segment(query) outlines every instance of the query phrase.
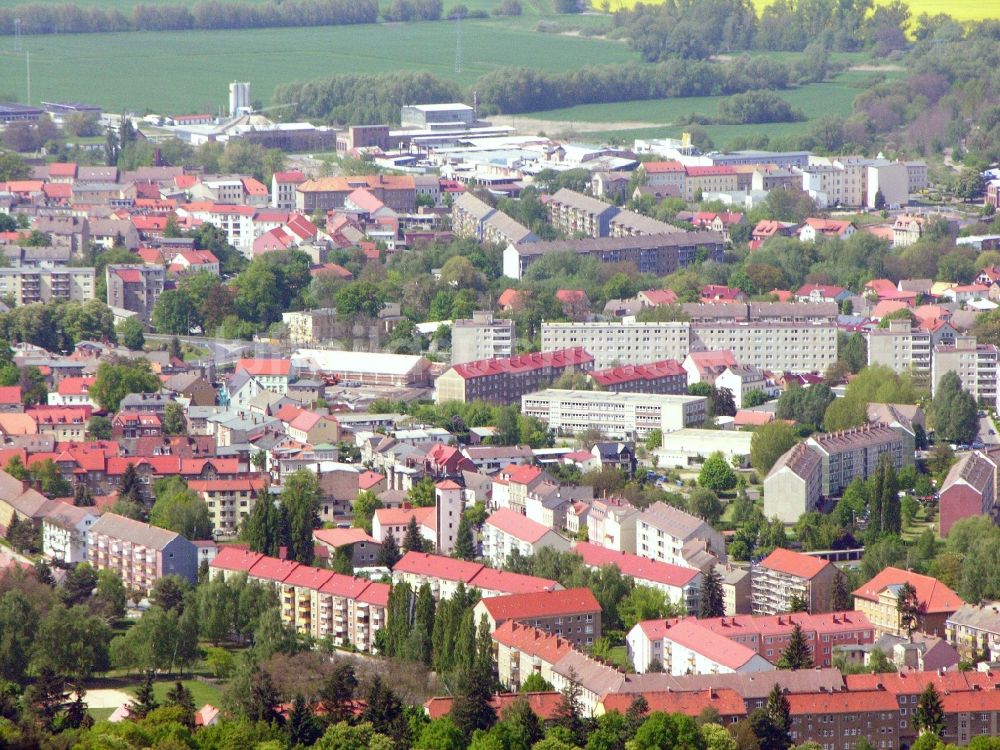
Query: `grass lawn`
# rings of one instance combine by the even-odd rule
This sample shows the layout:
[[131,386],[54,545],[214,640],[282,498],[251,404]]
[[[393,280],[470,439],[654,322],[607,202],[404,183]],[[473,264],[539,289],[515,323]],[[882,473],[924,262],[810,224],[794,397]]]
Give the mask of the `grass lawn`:
[[[196,680],[182,680],[182,684],[191,691],[196,707],[202,707],[206,702],[218,707],[221,700],[221,691],[219,687]],[[154,682],[154,690],[157,701],[162,703],[166,697],[166,693],[174,687],[176,680],[163,680]],[[134,693],[134,687],[129,690]]]
[[[69,100],[94,102],[112,111],[148,109],[167,113],[216,112],[227,101],[229,81],[251,81],[253,98],[268,103],[277,84],[319,78],[341,73],[378,73],[418,69],[468,85],[490,70],[514,64],[557,73],[576,69],[582,60],[621,63],[640,59],[622,42],[536,32],[534,23],[524,20],[470,20],[462,23],[462,72],[455,72],[456,24],[449,22],[242,30],[28,36],[23,44],[31,53],[32,100]],[[23,96],[26,86],[24,54],[15,54],[11,37],[0,37],[0,92]]]
[[632,671],[632,667],[628,659],[627,648],[625,645],[613,647],[610,651],[609,656],[612,662],[628,672]]
[[95,722],[107,720],[113,714],[115,709],[109,708],[94,708],[92,709],[88,709],[88,713],[92,716]]

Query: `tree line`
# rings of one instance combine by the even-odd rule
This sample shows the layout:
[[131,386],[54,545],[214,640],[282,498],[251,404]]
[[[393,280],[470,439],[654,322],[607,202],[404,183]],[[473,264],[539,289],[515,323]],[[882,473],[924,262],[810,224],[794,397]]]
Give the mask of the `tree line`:
[[235,29],[341,25],[373,23],[378,19],[378,0],[269,0],[265,2],[223,2],[219,0],[205,0],[192,5],[172,3],[138,4],[127,14],[114,7],[83,6],[74,4],[51,4],[33,3],[0,9],[0,28],[12,34],[15,19],[20,19],[22,34],[92,33],[135,31],[166,31],[200,29]]
[[424,72],[402,72],[374,75],[336,75],[312,81],[281,84],[275,89],[274,104],[288,104],[281,114],[289,118],[311,117],[339,124],[399,123],[401,105],[447,101],[472,100],[473,90],[478,94],[480,114],[517,113],[592,103],[602,103],[693,96],[708,96],[734,94],[760,89],[784,89],[801,79],[801,74],[783,62],[758,58],[744,57],[727,62],[668,60],[655,65],[619,64],[588,66],[568,73],[548,73],[523,67],[500,68],[479,78],[465,93],[455,84]]

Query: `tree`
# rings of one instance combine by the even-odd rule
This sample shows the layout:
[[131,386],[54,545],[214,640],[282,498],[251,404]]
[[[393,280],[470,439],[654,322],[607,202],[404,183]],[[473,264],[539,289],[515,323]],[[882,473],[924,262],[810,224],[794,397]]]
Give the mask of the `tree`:
[[560,701],[553,713],[551,720],[552,725],[568,730],[574,739],[581,739],[583,724],[582,718],[583,710],[581,702],[582,688],[578,680],[577,674],[574,668],[570,667],[567,672],[565,685],[563,689]]
[[663,434],[661,429],[658,428],[651,431],[647,437],[645,443],[647,449],[651,451],[661,447],[662,443]]
[[721,577],[715,568],[703,574],[699,605],[699,618],[712,618],[724,616],[724,601]]
[[111,362],[103,362],[99,365],[94,382],[90,389],[89,394],[98,404],[103,411],[116,412],[122,399],[127,395],[135,393],[152,393],[160,390],[161,383],[158,377],[152,372],[149,361],[145,359],[119,360]]
[[144,719],[152,711],[159,707],[159,703],[156,701],[153,686],[153,675],[152,671],[147,671],[145,675],[143,683],[136,689],[136,695],[133,701],[129,703],[127,708],[130,719],[137,720]]
[[249,688],[243,708],[248,719],[253,722],[276,723],[283,723],[283,717],[279,710],[280,706],[280,694],[269,672],[254,664],[250,671]]
[[399,560],[401,556],[395,536],[390,529],[383,541],[378,553],[377,564],[392,569]]
[[351,720],[354,716],[354,695],[359,684],[353,667],[346,659],[335,662],[333,669],[319,691],[319,703],[331,723]]
[[49,668],[79,684],[88,679],[94,674],[108,670],[108,646],[110,639],[110,630],[103,620],[90,614],[86,608],[81,606],[70,608],[60,605],[52,608],[39,624],[34,645],[33,665],[35,669]]
[[838,569],[835,574],[832,586],[831,600],[833,611],[847,611],[852,609],[850,592],[848,588],[846,578],[842,572]]
[[417,551],[422,551],[423,547],[423,538],[420,533],[415,517],[411,515],[403,541],[402,548],[404,552]]
[[727,491],[732,489],[736,486],[737,478],[735,473],[724,457],[722,453],[717,451],[709,456],[704,463],[698,478],[698,482],[701,487],[716,491]]
[[166,404],[164,412],[163,429],[165,435],[183,435],[187,434],[187,426],[184,409],[179,403],[173,401]]
[[699,517],[714,525],[721,518],[723,511],[723,507],[717,495],[710,489],[704,487],[694,488],[688,499],[688,509],[690,513]]
[[97,581],[90,608],[109,623],[124,616],[126,612],[127,600],[127,593],[120,577],[115,571],[108,569],[103,569],[97,572]]
[[778,663],[779,669],[787,669],[794,670],[811,668],[813,664],[812,656],[802,632],[801,626],[797,622],[793,627],[788,644],[782,653]]
[[64,479],[60,470],[53,460],[48,458],[40,462],[36,462],[31,469],[31,478],[40,484],[43,493],[50,497],[66,497],[72,493],[72,489],[68,482]]
[[978,429],[977,406],[974,397],[963,388],[960,378],[954,371],[948,371],[940,380],[932,401],[931,410],[936,432],[939,438],[949,442],[965,444],[970,443],[976,436]]
[[76,486],[74,493],[74,504],[78,507],[93,507],[95,502],[86,484],[81,483]]
[[462,732],[448,716],[432,720],[424,726],[414,746],[414,750],[465,750],[467,741]]
[[781,687],[778,683],[775,683],[768,697],[765,710],[773,723],[778,727],[786,732],[790,731],[791,723],[791,713],[790,704]]
[[[364,529],[368,534],[372,534],[372,521],[375,511],[383,507],[381,502],[373,491],[367,490],[358,494],[353,503],[353,521],[352,525],[357,528]],[[409,551],[406,545],[406,541],[404,538],[404,550]],[[413,524],[416,526],[415,518]]]
[[307,565],[312,564],[314,557],[313,531],[320,526],[319,511],[323,497],[317,474],[305,469],[299,469],[286,479],[281,496],[282,505],[287,509],[289,522],[288,559]]
[[750,463],[761,475],[766,475],[780,456],[781,456],[796,444],[798,437],[793,427],[782,421],[776,421],[757,427],[751,438]]
[[757,709],[751,713],[748,719],[759,744],[760,750],[787,750],[791,745],[791,739],[788,731],[777,724],[770,714],[766,709]]
[[145,344],[144,330],[141,322],[135,317],[124,319],[116,328],[117,338],[124,346],[133,351],[138,351],[142,350]]
[[922,735],[926,733],[941,737],[945,727],[945,717],[940,696],[933,683],[929,683],[918,698],[917,705],[913,715],[913,726]]
[[98,582],[97,574],[89,563],[84,562],[70,570],[65,578],[62,590],[62,600],[67,606],[72,607],[83,603],[89,600]]
[[406,723],[403,714],[403,706],[399,697],[382,679],[379,675],[374,675],[366,695],[365,707],[360,718],[364,722],[370,722],[376,731],[397,739],[401,738],[406,733]]
[[637,622],[665,617],[671,609],[665,594],[661,591],[645,585],[637,585],[619,602],[617,610],[626,631],[630,630]]
[[900,628],[906,632],[908,639],[919,625],[921,613],[921,606],[915,587],[907,580],[901,585],[897,594],[897,610]]
[[202,497],[188,487],[180,477],[172,476],[157,480],[154,489],[156,499],[150,513],[150,524],[176,532],[190,540],[200,540],[211,539],[212,531],[212,523],[208,507]]
[[87,431],[89,438],[93,440],[110,440],[112,433],[112,424],[110,419],[105,416],[95,415],[88,420]]
[[456,535],[454,548],[451,555],[459,559],[471,561],[475,556],[475,552],[471,525],[468,516],[464,513],[462,513]]
[[293,700],[291,709],[289,713],[287,727],[290,745],[294,747],[298,746],[307,747],[312,746],[321,734],[321,729],[311,708],[302,694],[297,692]]
[[176,681],[173,687],[168,690],[165,696],[164,707],[176,707],[183,710],[188,719],[184,724],[192,729],[194,725],[194,716],[196,708],[192,692],[181,681]]
[[526,693],[537,692],[551,692],[555,688],[538,672],[533,672],[520,684],[520,692]]
[[278,557],[281,542],[279,524],[279,512],[270,493],[266,489],[261,491],[250,513],[241,526],[240,535],[241,540],[247,543],[252,551],[259,552],[272,557]]

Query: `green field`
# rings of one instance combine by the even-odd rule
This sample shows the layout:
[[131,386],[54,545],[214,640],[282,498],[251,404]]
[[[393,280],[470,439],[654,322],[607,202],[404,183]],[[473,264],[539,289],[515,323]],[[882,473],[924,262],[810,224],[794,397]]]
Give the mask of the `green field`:
[[[464,21],[461,32],[463,56],[462,72],[455,72],[456,24],[447,22],[253,30],[99,34],[27,37],[24,42],[30,52],[32,101],[65,99],[98,103],[113,112],[124,108],[179,113],[216,110],[227,101],[227,85],[232,80],[252,81],[254,98],[268,103],[277,84],[343,73],[375,73],[419,68],[466,85],[493,69],[515,64],[553,72],[573,70],[583,61],[625,62],[639,59],[624,43],[564,35],[545,34],[504,21]],[[26,88],[25,56],[15,54],[11,37],[0,38],[0,97],[13,94],[24,101]]]

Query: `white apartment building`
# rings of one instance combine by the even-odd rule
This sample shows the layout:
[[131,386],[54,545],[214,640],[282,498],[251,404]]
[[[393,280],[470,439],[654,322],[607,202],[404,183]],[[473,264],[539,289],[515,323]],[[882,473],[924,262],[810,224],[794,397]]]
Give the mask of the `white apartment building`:
[[692,323],[690,328],[691,350],[731,350],[738,363],[769,371],[810,372],[822,373],[837,360],[837,328],[835,322],[779,322],[770,320],[749,323],[733,322]]
[[694,541],[702,541],[710,552],[716,556],[720,562],[726,563],[725,543],[721,534],[705,521],[686,512],[662,502],[656,502],[640,512],[636,518],[636,554],[642,557],[682,567],[691,567],[684,552],[685,545]]
[[562,552],[570,550],[570,541],[550,528],[529,519],[517,512],[509,509],[501,509],[494,512],[484,523],[482,531],[482,542],[483,556],[489,565],[500,568],[515,551],[523,557],[531,557],[541,549],[547,547]]
[[635,519],[639,512],[637,508],[620,498],[606,498],[593,501],[587,516],[588,538],[591,544],[618,552],[635,553],[636,547],[636,526]]
[[737,409],[743,408],[746,395],[753,391],[766,391],[766,380],[760,368],[748,365],[728,366],[723,372],[718,375],[715,381],[715,388],[727,388],[733,395],[735,405]]
[[574,434],[590,428],[597,429],[608,439],[643,439],[656,429],[666,432],[704,424],[707,413],[707,398],[698,396],[670,395],[549,389],[521,396],[522,413],[545,421],[551,430],[558,433]]
[[45,557],[67,564],[74,564],[86,561],[87,553],[88,531],[98,518],[98,514],[85,507],[78,507],[58,500],[42,520],[42,550]]
[[452,365],[487,359],[504,359],[514,356],[515,325],[513,320],[495,319],[491,311],[475,311],[471,319],[455,320],[452,325]]
[[997,381],[998,359],[998,348],[994,345],[977,345],[975,337],[967,336],[956,337],[954,345],[942,344],[935,347],[932,363],[932,396],[936,391],[941,379],[947,372],[954,372],[959,376],[963,388],[974,396],[977,401],[995,408],[997,404],[998,388]]
[[542,322],[541,351],[552,351],[575,347],[582,347],[593,356],[595,369],[604,369],[616,366],[646,364],[667,359],[682,361],[690,350],[690,324],[685,322],[649,323],[636,322],[632,323],[616,322],[554,323]]
[[91,267],[59,267],[53,268],[31,267],[20,267],[16,268],[2,267],[0,271],[0,297],[11,297],[18,306],[42,302],[57,301],[87,301],[95,298],[95,269]]

